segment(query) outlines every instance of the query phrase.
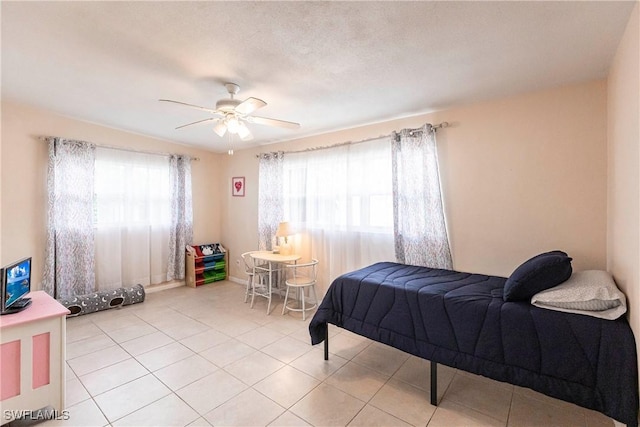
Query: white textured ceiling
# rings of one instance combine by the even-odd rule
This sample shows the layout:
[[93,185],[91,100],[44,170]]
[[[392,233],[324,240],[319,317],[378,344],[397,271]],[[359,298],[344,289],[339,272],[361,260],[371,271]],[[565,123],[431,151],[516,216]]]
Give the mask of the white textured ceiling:
[[250,143],[233,141],[235,148],[278,141],[422,113],[475,101],[605,77],[635,2],[542,2],[90,2],[5,2],[1,2],[2,97],[48,109],[67,116],[215,151],[226,151],[229,141],[214,134],[211,125],[198,125],[179,130],[174,127],[208,117],[208,113],[158,101],[159,97],[210,107],[227,95],[222,83],[230,80],[242,86],[238,98],[258,97],[269,104],[255,114],[297,122],[302,124],[298,131],[249,125],[256,138]]

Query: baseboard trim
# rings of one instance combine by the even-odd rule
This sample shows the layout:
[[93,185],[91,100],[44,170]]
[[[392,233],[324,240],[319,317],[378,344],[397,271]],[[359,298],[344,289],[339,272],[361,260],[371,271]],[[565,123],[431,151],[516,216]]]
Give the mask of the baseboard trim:
[[168,283],[164,283],[156,285],[152,285],[148,287],[145,287],[145,292],[148,293],[153,293],[179,287],[184,286],[186,285],[184,280],[180,281],[173,281]]
[[246,279],[242,279],[232,276],[228,276],[228,279],[226,280],[243,285],[246,285],[247,282]]

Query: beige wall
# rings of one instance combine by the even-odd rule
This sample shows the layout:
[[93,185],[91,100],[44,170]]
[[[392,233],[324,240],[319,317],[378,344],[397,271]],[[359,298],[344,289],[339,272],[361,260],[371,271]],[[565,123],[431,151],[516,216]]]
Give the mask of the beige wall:
[[640,99],[640,28],[639,24],[640,6],[636,4],[622,39],[619,45],[609,73],[608,82],[608,187],[607,268],[614,276],[617,283],[626,294],[629,304],[629,318],[640,350],[640,266]]
[[89,141],[94,143],[156,152],[181,153],[199,157],[200,161],[192,163],[194,226],[194,239],[196,243],[214,242],[220,240],[220,217],[221,166],[224,157],[217,154],[64,117],[31,107],[2,101],[1,160],[1,254],[0,261],[3,265],[20,257],[32,256],[34,268],[34,288],[40,289],[46,237],[46,190],[47,148],[45,143],[38,140],[38,136],[48,135]]
[[[222,238],[231,251],[231,275],[240,278],[245,277],[235,264],[239,253],[257,248],[257,210],[258,162],[255,156],[258,152],[306,148],[379,136],[404,127],[418,127],[425,123],[449,122],[454,126],[437,132],[443,189],[455,269],[506,276],[526,258],[545,250],[564,249],[574,258],[574,269],[603,269],[606,265],[606,191],[607,187],[606,138],[606,82],[597,81],[489,102],[307,138],[237,152],[226,160],[223,181],[227,188],[222,204]],[[245,198],[232,197],[229,189],[232,176],[246,176],[247,193]]]

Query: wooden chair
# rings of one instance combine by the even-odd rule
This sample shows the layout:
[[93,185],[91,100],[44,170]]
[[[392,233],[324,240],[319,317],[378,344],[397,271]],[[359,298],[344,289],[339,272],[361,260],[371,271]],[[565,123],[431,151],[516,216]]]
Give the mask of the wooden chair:
[[[317,280],[317,271],[318,259],[313,259],[308,263],[288,265],[286,267],[291,272],[290,277],[285,280],[286,290],[282,314],[284,315],[287,310],[302,312],[302,318],[306,321],[306,312],[314,309],[318,306],[318,301],[315,289],[315,285]],[[289,293],[292,289],[296,292],[296,298],[289,303],[298,303],[298,307],[293,307],[288,304]],[[305,289],[308,289],[309,299],[313,294],[313,301],[311,306],[306,306],[306,300]]]
[[[250,251],[242,254],[241,256],[243,260],[245,267],[245,274],[247,274],[247,278],[245,296],[244,302],[247,303],[250,292],[253,294],[255,285],[254,282],[256,279],[254,276],[254,265],[255,261],[250,255],[250,254],[258,251]],[[257,271],[256,273],[261,284],[263,279],[267,276],[267,272],[263,273],[261,271]]]

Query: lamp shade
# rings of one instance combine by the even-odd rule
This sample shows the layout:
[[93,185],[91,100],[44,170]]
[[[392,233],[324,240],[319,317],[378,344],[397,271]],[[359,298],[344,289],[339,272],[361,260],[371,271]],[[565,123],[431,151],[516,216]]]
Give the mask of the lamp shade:
[[294,234],[289,224],[289,222],[280,222],[278,228],[276,232],[276,237],[286,237],[291,235]]

